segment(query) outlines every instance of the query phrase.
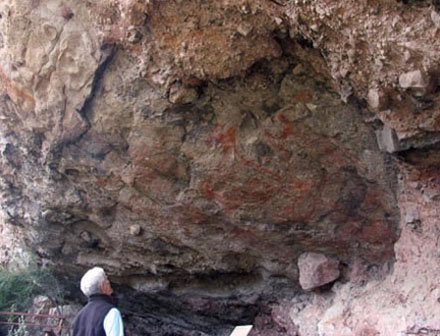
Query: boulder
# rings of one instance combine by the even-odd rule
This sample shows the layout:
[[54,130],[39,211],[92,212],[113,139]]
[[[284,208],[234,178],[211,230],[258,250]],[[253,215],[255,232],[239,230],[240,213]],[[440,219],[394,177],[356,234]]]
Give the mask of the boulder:
[[299,276],[299,283],[304,290],[312,290],[330,283],[338,278],[340,274],[339,267],[339,261],[333,258],[327,256],[321,253],[307,252],[301,255],[298,260]]

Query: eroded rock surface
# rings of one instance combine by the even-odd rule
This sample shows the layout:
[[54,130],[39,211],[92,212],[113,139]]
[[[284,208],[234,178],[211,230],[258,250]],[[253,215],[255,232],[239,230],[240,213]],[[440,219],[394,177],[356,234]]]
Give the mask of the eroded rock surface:
[[[391,336],[396,329],[409,330],[414,325],[433,325],[434,308],[415,315],[412,307],[402,310],[402,320],[396,320],[390,310],[395,298],[389,288],[399,280],[402,288],[418,283],[429,267],[421,265],[418,273],[406,270],[416,259],[406,249],[408,238],[419,251],[426,242],[436,241],[437,234],[421,227],[435,227],[436,187],[422,189],[409,183],[410,172],[423,171],[414,179],[435,185],[438,159],[432,147],[438,142],[438,30],[436,5],[422,1],[406,4],[393,1],[204,1],[174,0],[24,1],[0,1],[0,165],[1,215],[7,225],[23,229],[25,241],[47,265],[70,279],[72,287],[86,268],[98,264],[106,268],[121,293],[121,306],[131,335],[226,335],[234,324],[256,323],[251,335],[365,335],[377,333]],[[340,261],[339,282],[323,293],[303,293],[299,285],[298,258],[302,253],[321,253]],[[423,301],[419,295],[406,299],[417,307]]]

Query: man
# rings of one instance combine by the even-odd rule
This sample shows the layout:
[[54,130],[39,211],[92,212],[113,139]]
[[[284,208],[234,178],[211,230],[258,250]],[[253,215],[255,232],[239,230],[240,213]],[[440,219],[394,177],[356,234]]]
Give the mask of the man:
[[81,280],[80,286],[81,290],[88,298],[88,303],[81,310],[75,318],[73,325],[73,336],[124,336],[123,324],[120,312],[113,304],[111,296],[113,290],[109,281],[103,269],[99,267],[94,267],[85,273]]

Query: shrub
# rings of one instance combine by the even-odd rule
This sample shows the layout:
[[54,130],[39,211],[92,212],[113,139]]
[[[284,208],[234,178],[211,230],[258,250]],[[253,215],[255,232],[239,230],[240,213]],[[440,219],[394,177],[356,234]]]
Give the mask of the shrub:
[[41,294],[50,297],[59,297],[59,291],[56,279],[48,271],[36,269],[17,271],[11,271],[0,269],[0,311],[22,311],[29,307],[34,296]]
[[[47,297],[56,305],[62,303],[61,291],[58,283],[54,276],[49,271],[39,269],[35,266],[27,270],[15,270],[13,271],[0,268],[0,311],[13,312],[20,312],[28,310],[32,304],[32,300],[38,295],[43,295]],[[10,322],[19,323],[19,325],[9,328],[8,332],[8,336],[29,336],[30,334],[25,322],[24,317],[14,316],[9,316],[6,321]],[[6,316],[0,318],[5,321]]]

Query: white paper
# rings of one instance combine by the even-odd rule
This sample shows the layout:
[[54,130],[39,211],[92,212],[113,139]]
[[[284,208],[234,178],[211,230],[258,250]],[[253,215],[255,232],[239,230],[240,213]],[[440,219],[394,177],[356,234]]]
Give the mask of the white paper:
[[230,336],[247,336],[248,334],[251,330],[253,326],[251,325],[247,325],[243,326],[239,326],[235,327],[235,328]]

